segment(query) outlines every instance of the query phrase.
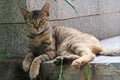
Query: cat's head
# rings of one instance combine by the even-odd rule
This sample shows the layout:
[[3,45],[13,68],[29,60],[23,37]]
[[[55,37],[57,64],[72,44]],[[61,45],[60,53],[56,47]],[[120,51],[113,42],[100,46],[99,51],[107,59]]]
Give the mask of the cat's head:
[[41,10],[35,10],[30,12],[27,10],[23,8],[20,9],[23,16],[28,26],[28,30],[32,33],[34,34],[38,34],[45,30],[45,29],[49,27],[48,24],[49,26],[49,18],[48,20],[49,14],[49,6],[50,8],[49,3],[46,3]]

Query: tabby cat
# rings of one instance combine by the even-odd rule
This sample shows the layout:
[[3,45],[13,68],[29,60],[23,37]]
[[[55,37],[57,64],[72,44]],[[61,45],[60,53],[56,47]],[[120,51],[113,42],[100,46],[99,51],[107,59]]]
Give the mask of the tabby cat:
[[[72,61],[72,62],[71,66],[77,68],[81,68],[79,67],[89,62],[94,59],[97,54],[112,55],[114,55],[113,53],[107,52],[105,53],[102,47],[99,42],[100,41],[93,36],[85,33],[84,33],[72,28],[68,28],[61,26],[56,26],[52,27],[50,26],[49,15],[49,3],[46,3],[41,10],[35,10],[31,12],[23,8],[21,8],[21,11],[23,15],[28,26],[28,30],[29,46],[29,52],[25,58],[23,62],[23,68],[25,72],[28,72],[29,70],[29,73],[31,80],[35,78],[36,78],[39,73],[40,64],[45,61],[51,60],[55,59],[54,63],[58,66],[62,59],[64,64],[66,62]],[[120,51],[119,51],[115,54],[119,53]]]

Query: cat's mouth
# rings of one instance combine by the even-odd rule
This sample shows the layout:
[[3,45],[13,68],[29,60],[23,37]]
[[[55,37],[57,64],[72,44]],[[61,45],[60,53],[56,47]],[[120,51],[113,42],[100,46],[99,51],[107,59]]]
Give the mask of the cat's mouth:
[[44,32],[44,30],[36,29],[35,33],[38,34],[40,34]]
[[43,33],[48,30],[50,29],[48,28],[41,30],[37,29],[39,30],[35,33],[39,34]]
[[35,33],[38,34],[40,34],[43,30],[36,29]]

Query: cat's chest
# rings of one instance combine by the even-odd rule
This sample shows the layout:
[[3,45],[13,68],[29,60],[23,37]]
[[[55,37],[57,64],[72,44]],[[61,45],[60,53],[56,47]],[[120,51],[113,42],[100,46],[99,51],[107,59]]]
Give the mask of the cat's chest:
[[32,51],[34,55],[38,56],[42,54],[45,54],[46,52],[46,48],[43,46],[42,45],[32,48]]
[[45,53],[46,51],[46,46],[43,44],[44,40],[38,39],[32,39],[34,40],[29,40],[29,46],[30,50],[34,53],[33,54],[37,56]]

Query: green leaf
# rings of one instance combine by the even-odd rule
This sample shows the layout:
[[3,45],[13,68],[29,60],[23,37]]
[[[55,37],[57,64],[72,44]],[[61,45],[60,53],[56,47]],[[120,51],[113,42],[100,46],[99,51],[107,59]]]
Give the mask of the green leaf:
[[[77,11],[75,7],[71,1],[75,1],[73,0],[65,0],[75,11],[76,13]],[[53,0],[56,2],[57,4],[57,0]]]
[[0,57],[5,57],[9,55],[10,53],[7,51],[1,51],[0,53]]
[[69,0],[65,0],[75,11],[76,13],[77,11],[75,7],[71,1]]
[[57,0],[54,1],[57,3]]

